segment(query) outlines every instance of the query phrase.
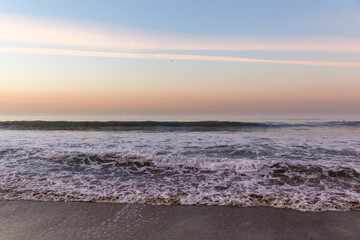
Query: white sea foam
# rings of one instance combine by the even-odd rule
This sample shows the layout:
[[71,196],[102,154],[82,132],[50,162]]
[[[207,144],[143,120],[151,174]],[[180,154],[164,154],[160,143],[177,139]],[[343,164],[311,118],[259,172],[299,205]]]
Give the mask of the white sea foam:
[[360,209],[360,130],[326,130],[322,129],[303,130],[238,132],[124,132],[20,131],[0,130],[0,199],[26,199],[50,201],[85,201],[160,204],[190,204],[285,207],[307,211],[315,211]]

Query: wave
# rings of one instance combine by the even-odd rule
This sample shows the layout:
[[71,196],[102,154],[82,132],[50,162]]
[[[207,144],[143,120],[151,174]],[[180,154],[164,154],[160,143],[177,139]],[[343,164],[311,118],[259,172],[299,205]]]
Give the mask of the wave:
[[[115,122],[118,126],[114,126],[114,122],[72,122],[34,122],[1,122],[4,129],[22,129],[18,126],[34,123],[53,126],[61,123],[71,129],[89,130],[116,129],[135,127],[146,130],[118,134],[113,132],[43,131],[0,131],[0,199],[13,199],[55,201],[83,201],[171,205],[175,204],[257,206],[268,206],[290,208],[305,211],[337,211],[360,210],[360,155],[359,122],[324,122],[295,124],[291,123],[263,123],[259,126],[237,121],[231,127],[239,131],[246,129],[262,129],[239,133],[225,132],[156,132],[150,133],[146,131],[177,131],[177,129],[198,129],[203,125],[216,130],[230,128],[228,122],[188,122],[186,126],[181,122]],[[269,128],[288,128],[283,131],[268,131]],[[153,124],[157,127],[143,127]],[[323,126],[325,131],[319,130]]]
[[[28,156],[28,162],[23,160],[16,163],[17,167],[13,164],[5,171],[0,171],[0,200],[19,200],[102,202],[147,204],[160,205],[216,205],[239,206],[267,206],[296,209],[303,211],[337,211],[360,210],[359,191],[360,175],[353,167],[329,166],[291,162],[241,159],[230,161],[221,161],[221,159],[208,159],[202,162],[198,159],[193,159],[154,157],[140,155],[68,153],[43,154],[42,151],[36,150],[21,152],[15,150],[10,158],[19,157],[15,152],[22,156]],[[46,171],[39,172],[39,167]]]
[[249,122],[227,121],[164,121],[107,121],[103,122],[99,121],[4,121],[0,123],[0,129],[27,130],[55,130],[100,131],[241,131],[261,129],[278,128],[303,127],[360,127],[360,121],[340,121],[318,122],[297,123],[275,122]]
[[130,169],[134,172],[139,172],[143,173],[155,171],[168,171],[185,173],[225,174],[253,174],[260,171],[263,173],[267,172],[268,176],[279,178],[285,176],[284,180],[295,175],[300,175],[307,176],[317,174],[319,178],[324,179],[330,176],[333,180],[338,179],[356,180],[360,181],[360,173],[352,166],[343,166],[332,163],[325,164],[318,162],[317,164],[311,163],[305,163],[301,161],[295,161],[287,162],[282,159],[270,158],[258,160],[247,158],[239,158],[231,159],[212,157],[204,157],[158,156],[142,154],[118,153],[108,153],[102,154],[75,152],[70,153],[60,152],[44,153],[38,149],[31,149],[30,151],[22,152],[17,156],[14,153],[13,156],[20,157],[25,155],[28,157],[36,157],[44,161],[61,163],[62,166],[67,166],[71,168],[79,166],[90,169],[106,169],[119,170]]

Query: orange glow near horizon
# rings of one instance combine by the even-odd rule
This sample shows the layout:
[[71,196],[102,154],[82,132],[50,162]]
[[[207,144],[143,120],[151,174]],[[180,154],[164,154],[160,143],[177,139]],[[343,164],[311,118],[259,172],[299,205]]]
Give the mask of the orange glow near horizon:
[[335,111],[348,110],[357,106],[360,101],[360,96],[353,93],[349,95],[340,96],[335,94],[329,96],[329,92],[317,95],[316,91],[301,92],[297,91],[281,92],[285,90],[267,92],[264,90],[251,91],[244,89],[243,91],[239,90],[229,90],[225,92],[217,92],[213,90],[205,92],[197,92],[199,91],[188,92],[173,90],[165,92],[148,92],[144,91],[132,92],[111,91],[103,92],[70,91],[64,92],[55,91],[39,92],[8,92],[0,91],[0,112],[66,112],[71,113],[80,112],[118,112],[214,112],[218,111],[233,112],[267,112],[271,111],[276,112],[293,112],[295,108],[298,111]]
[[319,37],[308,35],[303,37],[261,36],[230,36],[216,35],[212,36],[148,31],[98,23],[73,20],[0,14],[0,113],[31,113],[35,112],[52,113],[100,113],[145,112],[150,113],[163,112],[167,113],[194,112],[198,113],[213,112],[259,112],[283,113],[292,112],[335,112],[360,113],[360,58],[360,38],[348,36]]

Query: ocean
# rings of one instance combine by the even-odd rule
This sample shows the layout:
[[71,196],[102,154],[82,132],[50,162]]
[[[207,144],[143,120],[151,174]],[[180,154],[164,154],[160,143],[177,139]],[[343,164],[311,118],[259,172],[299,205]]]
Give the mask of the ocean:
[[126,203],[165,205],[225,205],[246,207],[255,206],[266,206],[295,209],[303,211],[337,211],[360,210],[360,121],[356,119],[298,118],[248,118],[228,121],[224,120],[146,121],[37,121],[33,120],[19,121],[0,121],[0,200],[7,200],[68,201]]

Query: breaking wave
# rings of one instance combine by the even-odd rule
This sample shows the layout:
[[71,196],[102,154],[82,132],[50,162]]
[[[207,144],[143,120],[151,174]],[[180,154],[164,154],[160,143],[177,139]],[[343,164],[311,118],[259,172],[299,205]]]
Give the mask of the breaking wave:
[[298,127],[306,127],[310,128],[315,127],[360,127],[360,121],[339,121],[319,122],[297,123],[275,122],[247,122],[225,121],[194,121],[190,122],[172,121],[109,121],[107,122],[93,121],[17,121],[4,121],[0,123],[0,129],[31,130],[73,130],[84,131],[88,130],[97,131],[232,131],[255,130]]
[[195,205],[268,206],[296,209],[303,211],[337,211],[360,210],[360,121],[346,122],[340,121],[288,123],[280,122],[220,122],[216,121],[196,122],[67,122],[21,121],[19,122],[0,122],[0,199],[15,199],[50,201],[80,201],[166,205],[176,204]]

